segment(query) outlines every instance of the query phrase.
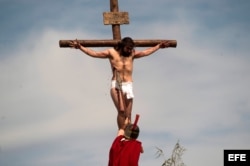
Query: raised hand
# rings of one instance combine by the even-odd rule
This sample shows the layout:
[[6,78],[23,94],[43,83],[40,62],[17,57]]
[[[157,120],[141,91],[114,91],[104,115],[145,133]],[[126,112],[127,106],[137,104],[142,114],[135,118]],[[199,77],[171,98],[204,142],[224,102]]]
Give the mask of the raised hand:
[[69,46],[76,49],[79,49],[81,45],[77,39],[75,40],[71,40]]
[[160,43],[159,46],[161,48],[166,48],[170,46],[170,42],[168,41],[164,41]]

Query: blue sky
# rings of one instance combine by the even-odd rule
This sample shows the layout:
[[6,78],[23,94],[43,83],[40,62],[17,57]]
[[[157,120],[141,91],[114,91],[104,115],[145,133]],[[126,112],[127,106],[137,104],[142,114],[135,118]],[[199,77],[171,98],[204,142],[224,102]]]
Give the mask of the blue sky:
[[[177,141],[188,150],[183,155],[184,164],[191,166],[200,166],[223,165],[223,149],[250,149],[249,141],[250,137],[250,95],[249,91],[250,79],[250,57],[249,12],[250,2],[246,0],[235,1],[231,0],[212,0],[204,2],[197,0],[125,0],[119,0],[120,11],[129,11],[130,25],[121,25],[122,37],[129,36],[135,39],[172,39],[177,40],[178,44],[177,48],[163,49],[148,57],[136,60],[134,68],[134,88],[135,96],[133,114],[141,114],[140,122],[141,134],[139,138],[143,143],[145,153],[141,155],[140,166],[162,165],[163,159],[155,159],[156,146],[161,147],[168,156]],[[90,58],[77,50],[66,48],[59,48],[59,39],[112,39],[111,26],[104,26],[102,20],[102,13],[109,10],[109,1],[89,0],[46,0],[42,1],[30,0],[0,0],[0,7],[0,99],[0,165],[7,166],[38,166],[49,165],[54,166],[107,165],[109,148],[116,134],[116,111],[109,95],[111,71],[108,60]],[[92,48],[97,50],[101,50],[106,48]]]

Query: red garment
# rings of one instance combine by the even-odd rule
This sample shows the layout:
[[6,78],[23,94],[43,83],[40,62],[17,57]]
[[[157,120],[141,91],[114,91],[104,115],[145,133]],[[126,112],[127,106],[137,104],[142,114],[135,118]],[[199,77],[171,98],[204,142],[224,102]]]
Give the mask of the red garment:
[[121,136],[116,137],[111,147],[109,155],[109,162],[108,166],[138,166],[139,159],[142,147],[141,142],[136,140],[126,140],[125,141],[124,136],[120,135]]

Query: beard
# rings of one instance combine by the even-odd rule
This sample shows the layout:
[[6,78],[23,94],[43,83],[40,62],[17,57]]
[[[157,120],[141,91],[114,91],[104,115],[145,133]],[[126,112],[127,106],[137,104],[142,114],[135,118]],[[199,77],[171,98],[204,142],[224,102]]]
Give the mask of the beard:
[[128,57],[132,55],[132,53],[130,52],[126,52],[122,50],[121,52],[121,56],[126,57]]

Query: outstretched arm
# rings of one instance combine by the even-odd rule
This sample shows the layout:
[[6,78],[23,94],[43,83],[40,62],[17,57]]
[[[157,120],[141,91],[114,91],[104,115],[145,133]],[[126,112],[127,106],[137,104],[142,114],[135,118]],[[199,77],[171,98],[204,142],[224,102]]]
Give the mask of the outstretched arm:
[[70,47],[72,48],[79,49],[86,54],[92,57],[97,58],[109,58],[110,54],[109,50],[100,51],[98,52],[91,49],[85,47],[81,45],[77,39],[76,40],[70,41]]
[[166,42],[162,42],[155,46],[142,51],[136,51],[134,57],[135,58],[139,58],[150,55],[155,52],[161,48],[166,48],[170,46],[170,44],[167,40]]

